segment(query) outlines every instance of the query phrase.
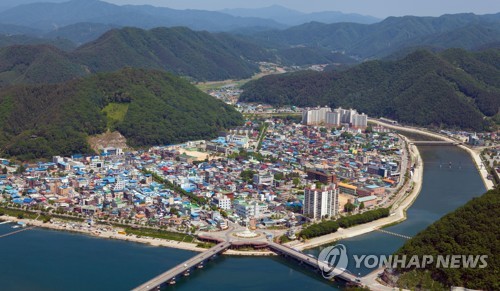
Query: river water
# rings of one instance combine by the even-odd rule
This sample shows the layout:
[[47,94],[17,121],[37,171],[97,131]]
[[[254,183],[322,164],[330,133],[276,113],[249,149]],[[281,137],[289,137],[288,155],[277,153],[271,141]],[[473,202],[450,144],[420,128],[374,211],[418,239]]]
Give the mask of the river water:
[[[100,239],[78,234],[39,229],[33,229],[0,239],[0,290],[128,290],[189,258],[194,253],[187,251],[149,246],[129,242]],[[468,154],[456,147],[419,147],[424,163],[424,180],[421,193],[408,211],[408,219],[402,223],[388,228],[392,232],[413,236],[433,222],[471,199],[485,192],[485,188]],[[334,290],[339,287],[327,282],[318,275],[280,257],[239,257],[221,256],[206,265],[203,269],[194,271],[189,278],[179,280],[175,286],[166,288],[170,290],[274,290],[278,288],[285,290]],[[382,233],[375,232],[341,241],[347,248],[349,254],[391,254],[404,244],[404,239]],[[367,274],[368,269],[354,269],[352,259],[349,268],[353,273]],[[13,231],[10,225],[0,225],[0,235]],[[322,247],[306,251],[313,254],[319,253]]]

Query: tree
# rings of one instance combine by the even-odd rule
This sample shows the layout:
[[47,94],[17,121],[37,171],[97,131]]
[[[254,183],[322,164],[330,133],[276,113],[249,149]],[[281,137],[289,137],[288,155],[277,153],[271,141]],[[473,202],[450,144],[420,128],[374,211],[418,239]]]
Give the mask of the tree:
[[292,181],[294,185],[296,187],[299,185],[300,181],[301,180],[297,177],[295,177],[295,179],[294,177]]
[[7,174],[8,172],[7,168],[5,166],[2,170],[2,174]]
[[345,212],[349,212],[349,213],[353,211],[355,208],[355,206],[350,202],[349,202],[345,204],[344,208]]
[[23,172],[27,169],[24,167],[25,166],[21,164],[17,169],[16,172],[18,174],[20,174],[25,173]]
[[364,202],[360,202],[362,203],[359,205],[359,208],[360,210],[365,208],[365,206]]

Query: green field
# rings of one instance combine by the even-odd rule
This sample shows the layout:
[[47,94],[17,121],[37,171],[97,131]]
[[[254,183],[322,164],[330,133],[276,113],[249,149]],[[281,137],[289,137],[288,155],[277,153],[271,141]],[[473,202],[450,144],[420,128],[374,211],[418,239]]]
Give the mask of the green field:
[[107,106],[102,109],[102,112],[106,114],[107,118],[107,125],[108,129],[112,130],[118,123],[123,121],[128,110],[129,104],[130,103],[109,103]]

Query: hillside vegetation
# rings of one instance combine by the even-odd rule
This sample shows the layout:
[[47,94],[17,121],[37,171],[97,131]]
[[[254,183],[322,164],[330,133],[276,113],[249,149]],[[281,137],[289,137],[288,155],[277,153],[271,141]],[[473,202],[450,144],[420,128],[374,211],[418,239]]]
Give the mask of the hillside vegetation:
[[[444,286],[442,290],[449,290],[449,286],[463,286],[470,289],[493,290],[500,290],[500,282],[497,277],[500,272],[500,259],[498,255],[500,251],[500,219],[497,212],[500,207],[500,189],[489,191],[481,197],[475,198],[463,206],[434,223],[407,242],[396,254],[408,256],[417,255],[421,258],[425,255],[487,255],[487,268],[435,268],[435,264],[431,264],[425,269],[399,269],[403,273],[398,282],[400,288],[411,289],[436,289],[439,285]],[[440,283],[435,285],[434,280]]]
[[267,60],[266,51],[254,45],[225,34],[213,34],[206,32],[197,32],[184,28],[160,28],[147,31],[134,28],[123,28],[109,31],[97,40],[82,46],[71,52],[65,52],[47,45],[31,46],[15,46],[0,48],[0,84],[39,83],[51,83],[69,80],[87,74],[98,72],[110,72],[126,67],[130,67],[165,70],[183,76],[188,76],[197,80],[212,80],[249,78],[259,70],[258,65],[253,61],[257,60]]
[[355,56],[361,59],[369,59],[385,57],[403,49],[415,47],[433,47],[439,49],[454,48],[473,49],[483,45],[500,41],[500,13],[488,15],[478,15],[470,14],[450,14],[437,17],[418,17],[414,16],[394,17],[389,17],[380,22],[368,25],[356,23],[339,23],[327,24],[316,22],[312,22],[282,30],[276,30],[253,33],[252,37],[271,46],[294,46],[317,47],[342,52],[349,56]]
[[373,117],[382,116],[395,119],[408,124],[454,127],[477,130],[481,130],[490,125],[492,117],[499,114],[500,102],[500,49],[494,49],[478,52],[469,52],[459,49],[451,49],[438,54],[422,50],[417,51],[398,61],[370,61],[341,72],[318,72],[306,71],[290,74],[268,76],[246,84],[243,88],[242,101],[261,102],[279,105],[288,104],[299,106],[315,106],[322,105],[352,107]]
[[[277,62],[287,65],[302,65],[322,63],[353,63],[354,59],[320,48],[305,48],[268,49],[240,37],[224,33],[197,32],[183,27],[174,28],[156,28],[148,31],[136,28],[113,29],[107,32],[96,40],[83,45],[70,52],[64,51],[48,45],[17,45],[0,48],[0,87],[15,84],[31,84],[60,82],[97,72],[110,72],[128,67],[163,70],[198,81],[208,81],[232,79],[247,79],[259,71],[258,61]],[[6,41],[23,41],[24,37],[5,37]],[[39,39],[26,38],[27,43],[36,43]],[[67,42],[60,40],[60,46]],[[50,44],[56,42],[47,40]]]
[[191,140],[213,138],[219,130],[242,124],[242,116],[231,107],[200,91],[186,81],[167,73],[137,69],[125,69],[115,73],[102,73],[83,79],[74,80],[59,84],[20,86],[13,87],[0,93],[0,149],[2,155],[16,156],[22,159],[30,159],[77,153],[89,153],[91,150],[86,140],[88,136],[102,133],[109,129],[118,131],[126,137],[129,145],[136,147],[152,145],[163,145]]

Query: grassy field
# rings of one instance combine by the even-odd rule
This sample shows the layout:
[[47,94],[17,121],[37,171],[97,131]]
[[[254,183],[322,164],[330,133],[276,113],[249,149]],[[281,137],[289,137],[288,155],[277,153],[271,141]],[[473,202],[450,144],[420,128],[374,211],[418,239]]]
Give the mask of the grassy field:
[[36,214],[38,213],[29,212],[22,210],[18,210],[1,207],[0,208],[0,216],[5,215],[16,217],[24,219],[36,219],[40,221],[46,221],[50,220],[50,216],[42,215]]
[[218,89],[224,86],[231,85],[229,84],[233,84],[238,88],[239,88],[248,82],[254,80],[258,79],[264,76],[271,75],[271,74],[284,73],[282,72],[268,72],[266,73],[260,73],[256,74],[251,78],[239,80],[226,80],[220,81],[204,82],[194,83],[195,86],[202,91],[205,92],[210,91],[208,90]]
[[191,243],[195,240],[195,236],[189,235],[182,233],[174,232],[163,230],[150,229],[142,228],[137,229],[133,228],[128,228],[124,231],[128,234],[133,234],[133,235],[149,237],[179,241]]
[[126,114],[128,110],[129,104],[127,103],[111,103],[102,109],[102,112],[106,114],[108,121],[107,125],[108,129],[113,129],[116,125],[118,123],[124,120]]

